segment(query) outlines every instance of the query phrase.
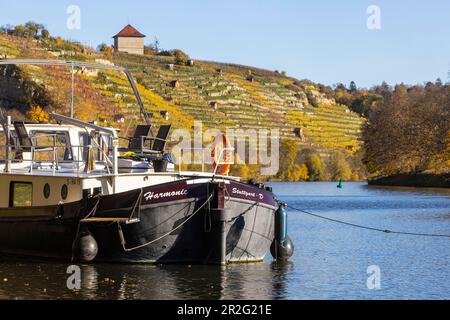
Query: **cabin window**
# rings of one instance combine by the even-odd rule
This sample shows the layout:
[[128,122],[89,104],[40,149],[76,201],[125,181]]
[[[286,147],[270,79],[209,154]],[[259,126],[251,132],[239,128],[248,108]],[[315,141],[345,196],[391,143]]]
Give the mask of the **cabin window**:
[[28,207],[32,206],[32,200],[33,188],[32,183],[28,182],[11,182],[10,187],[10,207]]
[[66,200],[68,195],[68,188],[66,184],[64,184],[61,189],[61,198],[64,200]]
[[93,188],[93,195],[94,197],[102,194],[102,187],[97,187],[99,188]]
[[47,182],[44,186],[43,192],[45,199],[48,199],[50,196],[50,186]]
[[[70,141],[69,137],[68,132],[62,131],[30,131],[35,146],[43,148],[56,148],[56,156],[58,161],[69,161],[73,160],[72,151],[70,145]],[[41,152],[35,155],[36,159],[42,161],[53,161],[53,150],[48,152]]]

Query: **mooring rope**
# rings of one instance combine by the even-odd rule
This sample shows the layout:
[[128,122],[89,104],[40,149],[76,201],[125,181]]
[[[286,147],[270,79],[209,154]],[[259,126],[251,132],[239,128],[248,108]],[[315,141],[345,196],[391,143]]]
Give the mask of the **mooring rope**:
[[408,232],[398,231],[388,229],[384,229],[366,226],[352,223],[323,216],[306,211],[292,206],[288,205],[288,207],[299,212],[318,218],[345,225],[363,229],[380,232],[394,234],[429,237],[441,237],[450,238],[450,235],[439,234],[425,233]]
[[194,212],[184,221],[179,225],[168,232],[159,237],[141,245],[131,248],[126,248],[126,241],[125,241],[120,223],[117,223],[118,227],[119,235],[121,239],[123,250],[127,252],[133,251],[147,246],[152,244],[164,238],[180,228],[195,216],[198,212],[205,207],[205,205],[209,203],[212,198],[214,194],[211,194],[207,200]]

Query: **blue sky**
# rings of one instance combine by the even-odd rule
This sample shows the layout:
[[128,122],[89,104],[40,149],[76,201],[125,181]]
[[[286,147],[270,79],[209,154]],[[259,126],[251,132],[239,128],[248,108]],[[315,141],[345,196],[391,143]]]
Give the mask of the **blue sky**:
[[[145,34],[150,44],[156,35],[164,49],[181,48],[193,58],[243,64],[275,70],[284,70],[290,75],[301,79],[305,78],[329,85],[339,82],[347,84],[353,80],[360,86],[369,86],[386,81],[390,84],[403,82],[409,84],[421,83],[439,78],[447,82],[450,65],[450,0],[411,1],[359,0],[352,1],[251,0],[208,1],[204,0],[138,1],[67,0],[57,1],[37,1],[18,0],[1,5],[0,24],[18,24],[31,20],[45,24],[52,34],[79,41],[95,47],[102,42],[112,43],[111,37],[129,22]],[[69,16],[66,12],[68,5],[78,5],[81,10],[81,28],[77,30],[68,30],[66,23]],[[365,24],[370,15],[366,13],[368,5],[377,5],[381,11],[381,30],[369,30]]]

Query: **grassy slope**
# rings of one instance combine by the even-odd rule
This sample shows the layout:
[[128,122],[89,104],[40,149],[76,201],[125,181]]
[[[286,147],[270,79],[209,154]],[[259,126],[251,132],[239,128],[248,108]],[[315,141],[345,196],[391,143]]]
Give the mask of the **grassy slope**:
[[[201,120],[206,127],[223,129],[228,128],[254,129],[263,128],[279,128],[282,138],[295,138],[293,131],[294,127],[302,127],[306,139],[300,144],[305,147],[313,147],[325,155],[336,148],[346,150],[351,153],[359,149],[360,128],[364,120],[343,106],[325,98],[314,84],[300,90],[292,90],[295,79],[272,72],[249,67],[202,61],[196,61],[194,66],[175,66],[174,70],[168,69],[168,64],[174,63],[173,58],[155,56],[145,57],[123,54],[115,54],[113,58],[114,64],[127,67],[135,74],[145,106],[154,113],[154,120],[157,124],[167,122],[160,116],[158,111],[168,111],[171,123],[176,127],[191,129],[194,120]],[[125,77],[116,73],[102,72],[100,76],[89,74],[80,74],[76,76],[77,115],[88,120],[100,118],[110,122],[115,114],[124,114],[128,120],[138,119],[139,111]],[[32,80],[45,86],[60,109],[67,108],[68,103],[63,96],[68,93],[70,86],[68,71],[58,68],[45,68],[34,67],[24,69]],[[0,35],[0,56],[11,58],[55,58],[55,54],[43,44],[36,41],[8,36]],[[63,52],[55,48],[60,59],[74,59],[94,62],[104,56],[85,48],[81,51]],[[312,94],[319,98],[315,108],[310,104],[307,97]],[[174,89],[168,84],[173,80],[179,80],[181,87]],[[252,71],[254,82],[247,81],[248,70]],[[217,109],[211,108],[212,101],[217,103]]]

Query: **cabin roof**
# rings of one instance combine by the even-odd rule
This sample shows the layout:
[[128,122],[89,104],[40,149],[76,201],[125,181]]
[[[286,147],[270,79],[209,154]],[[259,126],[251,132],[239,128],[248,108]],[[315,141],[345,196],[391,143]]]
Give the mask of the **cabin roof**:
[[140,32],[135,28],[129,24],[123,28],[119,33],[114,36],[113,37],[113,38],[122,37],[130,37],[141,38],[146,37],[145,35]]

